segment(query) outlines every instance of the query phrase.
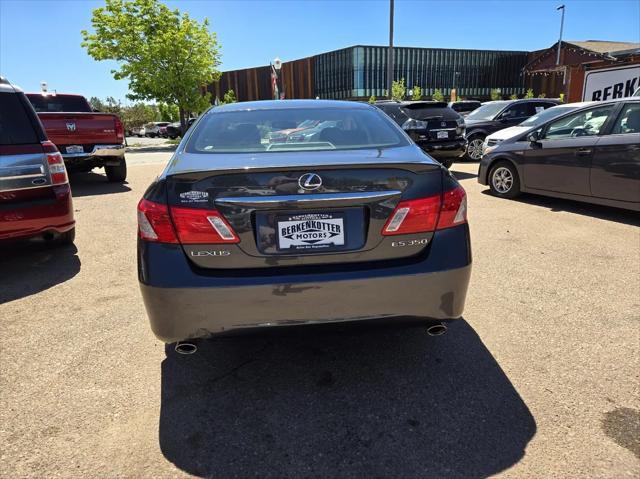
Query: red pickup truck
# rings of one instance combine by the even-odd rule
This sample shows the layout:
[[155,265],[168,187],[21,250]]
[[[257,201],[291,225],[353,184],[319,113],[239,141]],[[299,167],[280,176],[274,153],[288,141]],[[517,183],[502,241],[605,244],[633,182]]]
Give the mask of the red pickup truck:
[[86,99],[79,95],[50,93],[28,93],[27,97],[36,111],[50,140],[55,144],[62,155],[68,171],[88,171],[97,167],[104,167],[109,182],[123,182],[126,178],[127,170],[125,158],[125,149],[124,128],[122,122],[116,115],[105,113],[94,112]]

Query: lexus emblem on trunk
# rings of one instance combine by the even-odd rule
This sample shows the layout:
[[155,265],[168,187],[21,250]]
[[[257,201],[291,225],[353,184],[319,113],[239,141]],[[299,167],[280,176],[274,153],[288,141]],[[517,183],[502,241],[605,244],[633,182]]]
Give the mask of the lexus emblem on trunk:
[[68,122],[70,123],[66,123],[66,127],[69,132],[73,132],[76,131],[76,124],[73,122]]
[[318,189],[322,184],[322,180],[320,176],[314,173],[306,173],[299,178],[298,183],[300,187],[305,190],[309,190],[309,191]]

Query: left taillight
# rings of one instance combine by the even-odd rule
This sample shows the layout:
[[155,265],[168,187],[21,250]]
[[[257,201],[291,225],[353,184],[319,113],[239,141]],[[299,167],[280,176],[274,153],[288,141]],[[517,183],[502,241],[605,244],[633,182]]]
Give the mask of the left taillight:
[[466,193],[462,187],[458,186],[439,195],[418,199],[403,201],[399,203],[382,230],[382,236],[429,232],[444,229],[466,223],[467,219]]
[[115,117],[115,128],[116,136],[120,141],[124,141],[124,127],[122,121],[117,117]]
[[137,210],[138,226],[138,234],[140,238],[149,241],[164,243],[179,243],[166,205],[157,203],[142,198],[138,204]]
[[240,241],[230,225],[217,210],[174,207],[170,208],[165,205],[142,199],[138,205],[138,230],[140,238],[149,241],[167,243],[196,244],[215,244],[236,243]]
[[46,156],[52,185],[58,185],[67,184],[69,181],[63,158],[56,146],[49,140],[42,142],[43,150]]

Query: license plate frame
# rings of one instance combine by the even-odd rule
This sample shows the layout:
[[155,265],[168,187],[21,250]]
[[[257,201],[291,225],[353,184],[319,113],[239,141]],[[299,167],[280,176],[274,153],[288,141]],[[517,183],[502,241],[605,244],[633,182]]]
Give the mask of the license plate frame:
[[69,145],[65,147],[65,149],[66,153],[70,154],[79,153],[84,153],[84,149],[82,145]]
[[345,214],[341,212],[312,212],[308,213],[298,213],[282,215],[277,215],[275,219],[276,233],[276,248],[278,252],[309,252],[332,251],[342,249],[347,243]]
[[437,139],[448,139],[449,137],[449,132],[447,131],[437,131]]

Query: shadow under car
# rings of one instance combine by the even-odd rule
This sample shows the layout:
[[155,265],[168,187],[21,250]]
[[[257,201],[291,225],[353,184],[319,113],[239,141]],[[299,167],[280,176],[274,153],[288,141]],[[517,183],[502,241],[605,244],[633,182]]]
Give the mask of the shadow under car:
[[162,366],[159,444],[165,457],[183,471],[202,477],[444,477],[484,478],[517,464],[537,429],[533,416],[503,371],[466,320],[451,321],[448,334],[431,338],[424,327],[370,327],[366,325],[332,325],[328,328],[296,327],[268,334],[201,340],[197,354],[189,356],[177,355],[169,344]]

